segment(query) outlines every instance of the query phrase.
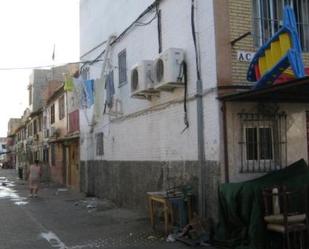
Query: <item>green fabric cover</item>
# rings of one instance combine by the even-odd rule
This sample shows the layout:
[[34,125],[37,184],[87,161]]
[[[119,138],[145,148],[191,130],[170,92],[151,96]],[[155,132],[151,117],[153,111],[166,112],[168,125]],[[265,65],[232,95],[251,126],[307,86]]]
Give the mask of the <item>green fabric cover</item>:
[[284,185],[291,189],[295,189],[303,186],[309,183],[309,169],[305,161],[302,159],[285,168],[268,174],[256,179],[244,182],[238,183],[222,184],[219,188],[219,225],[216,227],[214,239],[217,246],[225,248],[250,249],[264,249],[267,235],[263,218],[263,208],[262,189],[266,187],[270,187],[274,185]]

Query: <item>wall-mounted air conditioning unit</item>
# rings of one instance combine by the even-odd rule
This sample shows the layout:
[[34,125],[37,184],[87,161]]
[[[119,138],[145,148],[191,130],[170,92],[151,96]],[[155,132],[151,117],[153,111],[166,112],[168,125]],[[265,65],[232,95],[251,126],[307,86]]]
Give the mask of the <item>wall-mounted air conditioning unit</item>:
[[154,84],[153,65],[153,61],[149,60],[143,60],[132,68],[131,71],[131,97],[138,98],[144,98],[150,95],[159,93],[154,88]]
[[154,66],[155,85],[155,89],[162,90],[172,90],[179,87],[184,87],[183,67],[183,63],[185,58],[184,50],[176,48],[170,48],[163,52],[155,59]]

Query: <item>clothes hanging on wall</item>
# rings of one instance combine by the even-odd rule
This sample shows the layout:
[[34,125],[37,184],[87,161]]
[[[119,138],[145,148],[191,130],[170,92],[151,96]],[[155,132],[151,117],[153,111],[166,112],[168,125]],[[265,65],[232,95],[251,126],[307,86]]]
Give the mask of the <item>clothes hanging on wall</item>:
[[74,89],[74,85],[72,77],[66,77],[65,79],[64,86],[64,90],[67,91],[73,91]]
[[79,78],[75,78],[74,76],[73,80],[74,88],[74,101],[76,101],[76,103],[72,103],[72,105],[76,105],[75,104],[80,108],[81,108],[85,105],[83,95],[84,97],[83,91],[82,80]]
[[113,102],[113,97],[115,93],[114,82],[114,75],[112,70],[107,76],[106,79],[105,83],[106,95],[106,102],[105,100],[106,105],[110,108],[112,108]]
[[86,108],[90,108],[94,103],[94,80],[85,80],[84,82],[83,80],[84,92]]

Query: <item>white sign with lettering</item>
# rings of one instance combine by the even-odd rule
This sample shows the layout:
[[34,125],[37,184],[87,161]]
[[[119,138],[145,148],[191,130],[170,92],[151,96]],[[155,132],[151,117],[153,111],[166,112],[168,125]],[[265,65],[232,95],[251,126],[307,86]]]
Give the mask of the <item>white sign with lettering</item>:
[[243,62],[251,62],[251,61],[253,58],[255,54],[254,52],[242,51],[237,51],[237,60]]

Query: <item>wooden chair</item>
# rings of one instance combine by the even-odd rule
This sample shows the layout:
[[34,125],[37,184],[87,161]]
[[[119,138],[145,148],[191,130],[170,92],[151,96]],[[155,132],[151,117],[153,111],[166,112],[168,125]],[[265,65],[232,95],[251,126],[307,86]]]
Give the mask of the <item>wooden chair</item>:
[[[274,187],[264,189],[263,192],[264,210],[265,208],[264,220],[266,224],[267,231],[281,234],[283,238],[283,247],[279,248],[292,249],[308,249],[308,231],[309,233],[308,224],[308,203],[307,186],[297,190],[290,191],[284,186],[272,186]],[[272,239],[269,239],[269,248],[273,247]]]

